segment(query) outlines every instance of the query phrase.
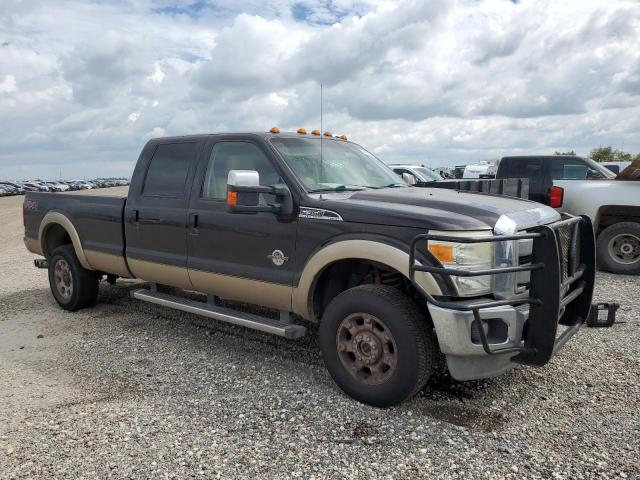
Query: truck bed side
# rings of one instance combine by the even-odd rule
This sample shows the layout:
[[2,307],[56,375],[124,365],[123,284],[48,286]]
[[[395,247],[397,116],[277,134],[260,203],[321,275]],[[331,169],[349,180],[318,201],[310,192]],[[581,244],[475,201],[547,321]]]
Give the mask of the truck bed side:
[[77,256],[85,268],[128,277],[132,276],[126,264],[125,256],[125,241],[123,225],[123,214],[126,201],[124,197],[54,193],[33,193],[26,194],[24,203],[25,243],[28,249],[34,253],[49,257],[55,248],[66,243],[73,244]]

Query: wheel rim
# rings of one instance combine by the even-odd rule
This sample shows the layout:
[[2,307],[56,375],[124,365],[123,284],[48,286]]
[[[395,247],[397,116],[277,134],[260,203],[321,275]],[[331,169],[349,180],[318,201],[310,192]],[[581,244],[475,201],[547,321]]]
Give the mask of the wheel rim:
[[69,299],[73,292],[73,279],[69,264],[65,259],[60,258],[56,262],[54,268],[54,274],[56,290],[65,299]]
[[340,360],[344,368],[357,380],[368,385],[376,385],[386,382],[392,375],[396,367],[398,351],[395,340],[389,328],[377,317],[364,313],[355,313],[346,317],[339,325],[336,336],[336,344]]
[[614,237],[609,241],[608,248],[610,257],[619,263],[626,264],[633,264],[640,261],[640,238],[636,235],[625,233],[627,234],[620,234]]

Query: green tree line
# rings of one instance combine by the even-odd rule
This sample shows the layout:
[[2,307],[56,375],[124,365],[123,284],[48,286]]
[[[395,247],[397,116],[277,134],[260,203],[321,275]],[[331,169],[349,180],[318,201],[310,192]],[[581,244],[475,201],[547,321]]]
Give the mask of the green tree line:
[[617,162],[632,161],[640,159],[640,153],[634,155],[628,152],[618,149],[614,149],[610,146],[606,147],[601,147],[595,148],[591,151],[589,156],[593,160],[597,162]]
[[[600,146],[591,150],[591,151],[588,157],[597,162],[603,162],[607,163],[612,162],[620,162],[640,160],[640,153],[634,155],[619,149],[615,149],[610,146],[604,147]],[[575,151],[573,150],[564,152],[555,150],[554,155],[577,155]]]

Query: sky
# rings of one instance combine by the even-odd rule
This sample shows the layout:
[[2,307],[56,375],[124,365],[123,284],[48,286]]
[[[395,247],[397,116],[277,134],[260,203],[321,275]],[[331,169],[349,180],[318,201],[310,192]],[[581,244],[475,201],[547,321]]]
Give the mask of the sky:
[[273,125],[285,130],[320,128],[320,88],[323,84],[323,127],[362,145],[387,163],[415,163],[434,167],[467,163],[514,154],[529,154],[571,150],[586,155],[593,147],[609,145],[635,153],[640,152],[640,1],[417,0],[413,1],[337,0],[274,0],[269,2],[228,0],[0,0],[0,178],[87,178],[130,175],[144,142],[158,136],[229,131],[268,131]]

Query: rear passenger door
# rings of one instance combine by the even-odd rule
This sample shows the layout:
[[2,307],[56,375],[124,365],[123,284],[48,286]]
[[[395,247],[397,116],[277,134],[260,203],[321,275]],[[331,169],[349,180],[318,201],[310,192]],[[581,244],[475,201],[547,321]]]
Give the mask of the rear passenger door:
[[137,191],[130,191],[124,214],[127,258],[130,269],[135,276],[148,281],[184,288],[191,288],[187,268],[187,240],[186,236],[187,212],[190,191],[198,156],[202,142],[195,140],[167,140],[163,142],[147,145],[137,166],[134,176],[141,179],[136,186]]

